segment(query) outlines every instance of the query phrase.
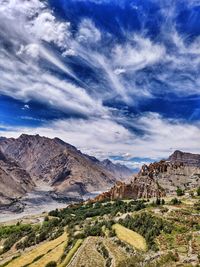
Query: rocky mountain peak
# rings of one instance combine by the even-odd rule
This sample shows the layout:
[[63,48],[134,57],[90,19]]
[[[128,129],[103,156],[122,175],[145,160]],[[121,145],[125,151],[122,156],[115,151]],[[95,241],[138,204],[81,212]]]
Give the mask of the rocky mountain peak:
[[31,135],[23,134],[17,138],[4,138],[0,139],[0,148],[5,155],[15,161],[27,172],[28,172],[37,185],[41,181],[51,186],[56,192],[70,196],[81,195],[88,192],[104,190],[112,186],[116,182],[119,177],[125,177],[127,173],[123,172],[119,167],[112,163],[112,168],[108,168],[100,161],[94,157],[84,154],[73,146],[56,137],[52,139],[38,135]]
[[178,150],[175,150],[173,154],[169,156],[168,160],[172,163],[178,162],[188,166],[200,167],[200,154],[195,154],[187,152],[183,152]]

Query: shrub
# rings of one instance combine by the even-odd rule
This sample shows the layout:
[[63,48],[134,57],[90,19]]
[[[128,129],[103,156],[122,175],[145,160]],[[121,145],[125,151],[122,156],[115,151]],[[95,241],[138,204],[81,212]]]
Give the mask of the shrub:
[[159,198],[157,198],[156,201],[156,205],[160,205],[161,203],[161,202]]
[[200,187],[198,187],[197,191],[197,195],[200,196]]
[[58,264],[54,261],[51,261],[44,266],[46,267],[56,267],[57,265]]
[[49,221],[49,217],[47,216],[45,216],[44,221],[47,221],[45,222]]
[[177,188],[176,192],[177,194],[177,196],[182,196],[186,193],[183,192],[185,191],[180,188]]
[[181,204],[181,201],[176,198],[173,198],[171,201],[172,206],[173,205],[177,205]]

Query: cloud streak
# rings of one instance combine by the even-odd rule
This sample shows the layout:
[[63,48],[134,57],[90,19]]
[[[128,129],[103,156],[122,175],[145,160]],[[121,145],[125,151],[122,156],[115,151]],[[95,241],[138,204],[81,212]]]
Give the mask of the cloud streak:
[[[31,0],[4,0],[0,7],[0,69],[1,73],[0,86],[0,94],[22,101],[22,106],[30,105],[31,101],[45,105],[50,110],[56,110],[65,114],[64,118],[46,122],[46,117],[40,119],[41,127],[26,127],[19,125],[18,129],[11,125],[3,123],[1,135],[16,136],[22,132],[33,133],[38,133],[52,137],[56,135],[77,146],[86,152],[102,158],[109,156],[130,154],[132,156],[158,158],[166,156],[174,149],[181,149],[195,152],[199,151],[199,115],[198,105],[193,108],[193,101],[200,97],[200,80],[199,76],[200,58],[200,37],[194,25],[194,20],[188,15],[187,28],[191,29],[191,33],[181,31],[186,22],[180,18],[183,11],[189,14],[198,6],[198,1],[181,1],[181,4],[170,1],[148,1],[144,3],[133,3],[125,1],[100,1],[96,0],[86,1],[66,1],[64,7],[58,3],[52,7],[47,1]],[[31,108],[23,110],[30,113],[21,115],[21,120],[37,121]],[[181,118],[181,114],[188,110],[188,115]],[[160,100],[166,105],[164,113]],[[169,109],[174,110],[169,115]],[[180,108],[179,113],[176,106]]]

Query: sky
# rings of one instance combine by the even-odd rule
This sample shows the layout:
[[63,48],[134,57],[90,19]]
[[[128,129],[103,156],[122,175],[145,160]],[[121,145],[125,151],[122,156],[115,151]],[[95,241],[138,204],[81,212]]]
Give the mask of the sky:
[[115,162],[123,163],[135,170],[139,168],[142,164],[168,157],[175,149],[200,154],[200,0],[194,0],[51,0],[47,1],[31,0],[1,0],[0,9],[0,136],[17,137],[22,133],[35,134],[51,137],[58,137],[75,146],[82,151],[100,159],[109,158]]

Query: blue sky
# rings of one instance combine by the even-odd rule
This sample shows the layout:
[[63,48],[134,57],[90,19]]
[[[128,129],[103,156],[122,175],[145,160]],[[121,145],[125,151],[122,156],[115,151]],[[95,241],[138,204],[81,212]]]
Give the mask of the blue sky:
[[176,149],[198,153],[200,152],[200,23],[200,0],[182,0],[178,1],[162,0],[57,0],[42,1],[36,0],[3,0],[0,7],[0,135],[17,137],[22,133],[39,134],[51,137],[57,136],[76,146],[84,152],[95,156],[101,159],[108,157],[114,161],[124,163],[133,168],[138,168],[142,163],[166,157]]

